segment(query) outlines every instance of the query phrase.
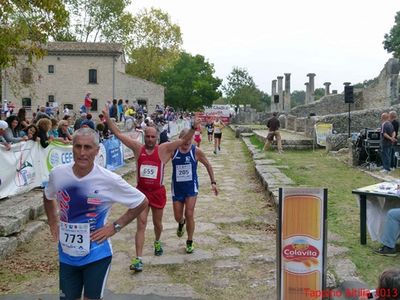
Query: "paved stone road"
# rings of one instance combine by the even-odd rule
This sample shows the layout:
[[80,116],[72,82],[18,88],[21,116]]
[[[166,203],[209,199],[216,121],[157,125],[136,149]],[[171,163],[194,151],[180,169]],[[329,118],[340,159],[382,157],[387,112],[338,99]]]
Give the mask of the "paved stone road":
[[[185,236],[179,239],[176,235],[176,224],[173,217],[171,200],[166,206],[164,220],[164,231],[162,237],[164,245],[164,256],[154,257],[152,245],[154,240],[153,227],[149,224],[146,234],[146,241],[144,251],[144,259],[145,267],[143,273],[133,274],[128,268],[130,260],[134,254],[134,236],[136,223],[129,225],[112,238],[114,253],[111,271],[107,286],[109,299],[128,299],[135,295],[139,299],[159,299],[180,298],[211,299],[275,299],[275,212],[267,197],[264,189],[255,174],[253,162],[249,156],[246,148],[229,129],[224,129],[221,152],[217,155],[213,154],[211,145],[204,139],[201,147],[207,154],[214,168],[220,194],[217,198],[212,193],[208,175],[205,168],[199,163],[200,185],[200,192],[196,208],[196,229],[194,239],[196,248],[193,254],[185,254]],[[37,293],[54,295],[44,296],[41,299],[56,299],[55,295],[57,278],[41,283],[40,277],[35,283]],[[171,168],[169,163],[166,169],[165,183],[170,197],[170,184]],[[124,207],[114,207],[110,217],[111,221],[123,211]],[[0,299],[19,299],[8,296]],[[46,249],[34,249],[33,251],[46,251]]]

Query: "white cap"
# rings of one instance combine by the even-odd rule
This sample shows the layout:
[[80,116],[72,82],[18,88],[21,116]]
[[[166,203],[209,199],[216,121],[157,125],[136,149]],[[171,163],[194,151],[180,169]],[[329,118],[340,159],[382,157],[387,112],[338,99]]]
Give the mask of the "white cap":
[[8,128],[8,123],[6,121],[0,120],[0,129],[4,129]]

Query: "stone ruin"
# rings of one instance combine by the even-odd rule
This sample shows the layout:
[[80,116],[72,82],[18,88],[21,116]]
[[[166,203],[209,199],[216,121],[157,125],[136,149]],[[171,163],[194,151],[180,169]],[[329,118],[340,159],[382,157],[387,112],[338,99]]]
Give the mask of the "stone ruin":
[[[269,113],[257,113],[254,109],[248,108],[241,110],[232,122],[239,124],[266,124],[267,119],[271,116],[273,111],[279,112],[279,118],[281,122],[281,127],[290,130],[304,133],[309,137],[314,137],[314,126],[316,122],[321,122],[332,123],[334,132],[346,134],[348,131],[348,118],[349,104],[345,103],[344,98],[344,93],[338,93],[334,90],[330,91],[330,82],[325,82],[325,95],[320,99],[315,101],[314,92],[315,88],[314,81],[316,74],[312,73],[307,74],[309,80],[305,83],[306,87],[306,93],[305,104],[297,106],[293,108],[290,107],[290,73],[284,73],[285,77],[278,75],[277,80],[272,80],[271,91],[271,109]],[[354,89],[354,103],[350,105],[350,110],[351,132],[358,132],[363,129],[368,128],[378,128],[380,125],[380,116],[383,111],[395,110],[400,116],[399,81],[400,64],[399,59],[391,58],[387,62],[377,78],[370,84],[364,88]],[[350,82],[345,82],[343,86],[350,85]],[[283,88],[283,78],[285,78],[285,85]]]

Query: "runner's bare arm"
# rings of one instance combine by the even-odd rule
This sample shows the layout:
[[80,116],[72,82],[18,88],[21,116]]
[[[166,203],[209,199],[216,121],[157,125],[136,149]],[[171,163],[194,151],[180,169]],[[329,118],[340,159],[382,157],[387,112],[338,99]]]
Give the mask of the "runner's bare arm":
[[108,126],[111,131],[121,142],[132,150],[134,151],[135,157],[136,159],[139,155],[142,144],[139,142],[123,134],[113,121],[110,119],[107,106],[106,105],[102,111],[102,112],[106,120]]
[[59,229],[58,225],[59,221],[57,206],[57,201],[49,199],[48,200],[43,192],[43,197],[44,209],[48,220],[49,228],[50,226],[50,231],[54,241],[58,241],[59,239]]
[[214,174],[213,169],[211,164],[207,158],[204,153],[200,148],[196,147],[196,159],[202,163],[206,168],[210,178],[211,186],[213,191],[216,196],[218,195],[218,191],[216,183]]
[[160,145],[158,149],[160,158],[163,163],[166,164],[172,156],[175,150],[182,145],[191,141],[195,132],[194,128],[195,128],[200,124],[200,120],[196,119],[193,124],[189,131],[183,137],[178,139],[174,141],[164,143]]
[[[123,228],[136,218],[143,210],[147,208],[148,204],[148,202],[147,198],[144,198],[143,202],[138,206],[134,208],[129,209],[119,218],[114,222],[118,223]],[[114,229],[114,224],[112,223],[107,223],[106,225],[101,228],[98,229],[91,234],[91,239],[92,241],[96,241],[97,243],[101,243],[116,233]]]

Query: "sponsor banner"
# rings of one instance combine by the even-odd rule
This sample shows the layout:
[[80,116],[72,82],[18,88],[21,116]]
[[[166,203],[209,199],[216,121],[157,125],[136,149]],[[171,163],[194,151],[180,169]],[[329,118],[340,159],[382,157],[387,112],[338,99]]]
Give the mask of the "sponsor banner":
[[[277,235],[278,243],[278,285],[279,289],[278,294],[278,299],[309,299],[309,291],[323,291],[325,287],[326,265],[326,227],[327,190],[316,188],[281,188],[279,198],[279,231]],[[316,299],[322,299],[322,297],[316,297]]]
[[221,117],[225,117],[229,118],[230,116],[234,114],[234,109],[229,105],[212,105],[211,109],[207,107],[204,109],[204,113],[207,115],[218,115]]
[[189,120],[183,119],[179,119],[176,121],[172,122],[168,122],[168,137],[170,138],[176,136],[178,136],[182,129],[186,128],[190,128],[191,121]]
[[[31,141],[17,143],[12,145],[10,150],[6,151],[4,147],[0,145],[0,159],[1,163],[0,182],[0,199],[24,193],[38,186],[46,186],[50,171],[56,166],[73,162],[73,158],[72,145],[68,145],[58,142],[51,142],[47,148],[41,147],[40,143]],[[133,153],[128,147],[123,147],[121,142],[114,137],[103,141],[100,145],[99,152],[95,159],[96,163],[110,170],[114,170],[124,165],[124,159],[133,157]],[[169,122],[170,127],[174,129],[171,136],[175,136],[184,128],[190,128],[190,121],[184,120],[179,120],[176,122]],[[135,131],[127,134],[141,143],[144,143],[144,135],[142,131]]]
[[222,116],[218,114],[210,114],[201,112],[196,112],[195,115],[197,116],[195,117],[200,119],[202,123],[206,123],[210,120],[213,121],[217,118],[215,117],[219,117],[222,122],[226,125],[230,123],[230,117],[228,116]]
[[316,143],[321,146],[326,147],[326,138],[328,134],[332,134],[333,126],[332,124],[326,123],[316,123],[315,126],[316,139]]
[[106,168],[110,170],[114,170],[124,165],[124,159],[122,145],[120,141],[114,136],[113,136],[108,139],[105,139],[102,143],[104,146],[106,154]]
[[5,197],[23,193],[28,191],[40,185],[41,181],[39,172],[40,158],[38,154],[39,144],[32,141],[28,141],[11,145],[11,149],[7,152],[4,147],[0,146],[0,158],[1,162],[0,183],[0,199]]

